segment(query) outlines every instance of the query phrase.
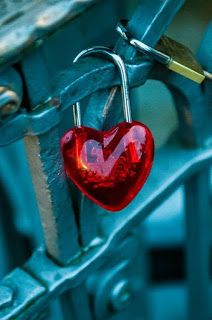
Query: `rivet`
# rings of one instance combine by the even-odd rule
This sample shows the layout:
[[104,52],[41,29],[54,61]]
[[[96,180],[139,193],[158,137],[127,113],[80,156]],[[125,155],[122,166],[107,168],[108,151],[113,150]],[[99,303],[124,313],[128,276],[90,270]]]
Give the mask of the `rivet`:
[[0,114],[3,116],[9,115],[15,113],[18,109],[20,105],[20,101],[18,95],[13,91],[5,87],[0,87]]
[[112,290],[110,299],[111,301],[112,307],[117,311],[121,310],[122,309],[127,306],[130,301],[132,297],[132,292],[129,281],[126,279],[124,279],[115,284],[115,285]]
[[52,97],[49,101],[49,105],[50,103],[53,107],[58,108],[59,108],[60,104],[61,106],[60,100],[56,97]]

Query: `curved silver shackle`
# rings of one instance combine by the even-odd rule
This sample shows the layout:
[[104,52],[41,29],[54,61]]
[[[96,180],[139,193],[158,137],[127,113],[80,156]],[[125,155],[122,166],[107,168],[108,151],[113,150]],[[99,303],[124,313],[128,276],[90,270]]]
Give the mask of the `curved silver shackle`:
[[126,25],[127,21],[125,20],[120,20],[122,21],[118,23],[116,29],[122,39],[128,42],[136,49],[149,56],[150,56],[159,62],[163,64],[169,64],[171,60],[171,58],[167,55],[161,52],[156,49],[151,47],[140,41],[134,38],[128,30],[127,31]]
[[[123,110],[126,123],[127,122],[132,122],[131,110],[129,94],[128,78],[126,70],[125,64],[121,57],[118,55],[111,49],[107,47],[101,46],[95,46],[90,48],[89,48],[82,51],[77,55],[73,61],[73,63],[75,63],[82,57],[84,57],[94,53],[104,55],[111,59],[118,68],[120,72],[121,78],[121,90],[122,96]],[[81,127],[81,119],[80,104],[78,101],[73,107],[74,119],[74,123],[76,127]]]

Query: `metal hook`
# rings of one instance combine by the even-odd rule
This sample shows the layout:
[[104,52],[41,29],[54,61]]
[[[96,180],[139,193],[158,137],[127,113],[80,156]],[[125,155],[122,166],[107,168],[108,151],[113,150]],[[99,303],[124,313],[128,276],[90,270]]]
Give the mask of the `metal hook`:
[[[75,63],[82,57],[84,57],[94,53],[105,55],[111,59],[118,68],[120,72],[121,78],[121,90],[122,96],[123,110],[126,123],[127,122],[132,122],[131,110],[129,94],[128,78],[126,70],[125,64],[120,56],[115,53],[112,49],[102,46],[94,46],[96,47],[89,48],[82,51],[77,55],[73,61],[73,63]],[[81,127],[81,119],[80,104],[78,101],[73,107],[74,119],[74,123],[76,127]]]

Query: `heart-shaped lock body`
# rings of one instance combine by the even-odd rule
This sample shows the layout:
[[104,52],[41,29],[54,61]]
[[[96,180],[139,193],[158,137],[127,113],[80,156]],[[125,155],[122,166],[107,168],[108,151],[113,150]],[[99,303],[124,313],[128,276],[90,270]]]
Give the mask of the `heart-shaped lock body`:
[[114,53],[111,49],[103,47],[93,47],[83,51],[75,58],[74,63],[81,57],[93,53],[101,53],[112,59],[119,69],[121,77],[121,86],[123,109],[126,122],[120,123],[107,131],[100,131],[87,127],[81,125],[80,104],[76,103],[73,108],[74,112],[75,127],[66,133],[61,140],[61,146],[67,175],[86,196],[105,209],[112,211],[118,211],[127,206],[139,191],[145,182],[150,172],[152,165],[154,153],[154,144],[152,135],[149,129],[144,125],[138,122],[132,121],[129,95],[127,74],[124,62],[121,57]]
[[143,186],[150,172],[152,166],[154,153],[154,144],[152,135],[149,129],[145,125],[134,121],[130,123],[122,122],[107,131],[98,131],[94,129],[86,127],[74,128],[67,132],[62,139],[61,143],[64,159],[66,172],[69,177],[86,196],[105,209],[112,211],[117,211],[122,209],[129,204]]

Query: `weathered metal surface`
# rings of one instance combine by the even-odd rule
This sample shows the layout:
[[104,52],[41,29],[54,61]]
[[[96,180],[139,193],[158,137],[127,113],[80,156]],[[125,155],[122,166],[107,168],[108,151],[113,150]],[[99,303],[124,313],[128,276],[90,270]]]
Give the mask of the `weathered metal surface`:
[[[25,309],[29,306],[44,294],[45,289],[37,280],[21,269],[16,269],[4,279],[0,288],[1,293],[1,287],[4,292],[7,288],[11,290],[10,295],[10,301],[6,301],[8,303],[0,308],[0,319],[2,320],[13,319],[17,319],[19,313],[24,313]],[[23,319],[27,319],[27,317],[23,315]],[[5,298],[5,292],[4,293],[4,300]],[[33,315],[36,316],[37,312]]]
[[88,0],[82,1],[78,0],[70,1],[65,0],[61,1],[33,1],[30,3],[24,0],[18,8],[15,1],[5,1],[1,4],[1,8],[4,8],[0,17],[1,18],[0,23],[1,27],[0,36],[0,65],[12,58],[16,58],[17,55],[30,46],[38,45],[42,43],[41,37],[42,38],[69,20],[72,19],[81,13],[98,0]]
[[[74,256],[78,254],[78,250],[77,231],[73,214],[71,214],[73,211],[71,200],[68,196],[68,189],[67,182],[64,177],[63,162],[61,157],[56,151],[58,150],[60,143],[58,128],[55,128],[46,134],[41,135],[39,141],[36,136],[32,137],[26,137],[25,140],[26,148],[31,168],[35,190],[40,211],[47,249],[49,254],[61,263],[68,263]],[[44,163],[42,161],[43,156],[49,160]],[[58,192],[60,196],[58,198]]]
[[[149,78],[158,79],[166,83],[173,94],[179,116],[179,131],[184,142],[201,147],[194,149],[184,147],[173,138],[164,147],[157,151],[154,167],[147,184],[129,207],[114,215],[97,207],[84,198],[76,206],[64,175],[62,160],[59,151],[59,141],[64,129],[61,120],[67,116],[70,105],[98,90],[107,88],[119,84],[118,76],[112,64],[94,58],[86,59],[69,70],[64,71],[54,84],[54,91],[48,91],[48,86],[43,98],[48,96],[49,100],[36,107],[36,99],[30,101],[30,106],[34,111],[21,110],[17,115],[3,121],[0,126],[0,144],[5,145],[27,135],[28,145],[40,207],[42,214],[48,252],[51,256],[46,253],[44,248],[37,251],[21,270],[12,272],[2,284],[16,289],[16,294],[12,298],[12,306],[9,298],[4,301],[0,313],[2,319],[39,319],[41,311],[48,306],[51,300],[65,292],[61,304],[64,311],[69,309],[69,315],[81,320],[83,313],[77,310],[77,301],[73,297],[73,293],[85,298],[85,310],[89,308],[88,293],[93,305],[92,313],[89,312],[88,318],[113,316],[104,305],[109,300],[117,320],[122,318],[122,305],[130,299],[130,279],[124,275],[113,281],[113,273],[109,271],[114,267],[114,274],[121,269],[117,259],[122,259],[122,254],[127,254],[121,245],[128,237],[152,211],[175,190],[186,181],[195,182],[191,189],[200,194],[200,181],[206,181],[209,174],[203,173],[207,171],[212,162],[210,112],[211,98],[210,84],[207,80],[204,88],[194,85],[153,64],[145,58],[137,56],[134,50],[121,42],[116,48],[128,62],[127,67],[131,86],[142,84]],[[190,231],[188,247],[189,269],[194,259],[197,267],[202,269],[197,278],[197,269],[190,276],[190,308],[189,315],[193,314],[192,306],[197,288],[202,290],[201,304],[195,306],[197,316],[203,308],[208,308],[208,231],[206,227],[208,216],[207,212],[202,216],[196,211]],[[179,8],[183,1],[156,1],[152,3],[144,0],[130,23],[131,30],[138,38],[152,46],[156,43]],[[119,120],[121,108],[118,104],[117,90],[113,88],[108,99],[107,92],[100,91],[93,95],[84,114],[84,123],[99,128],[106,127]],[[201,59],[204,67],[211,71],[208,58],[212,55],[207,41],[201,46]],[[189,190],[187,202],[188,208],[193,207],[203,208],[203,200],[208,201],[208,188],[202,201],[198,197],[193,204]],[[195,238],[195,244],[198,249],[196,253],[190,253],[195,229],[199,222],[207,233],[203,238],[202,230],[198,231],[199,236]],[[44,62],[38,51],[34,71],[41,62],[43,70],[39,75],[45,74],[46,70]],[[86,288],[85,283],[90,275],[95,281]],[[143,281],[141,272],[137,269],[133,274]],[[132,306],[125,315],[128,320],[134,307]],[[80,228],[77,229],[74,215],[75,211]],[[14,49],[14,54],[22,50],[20,46]],[[78,237],[81,241],[83,248],[78,247]],[[52,30],[46,23],[45,32]],[[28,60],[29,66],[33,59],[33,53]],[[11,50],[4,58],[14,55]],[[132,247],[129,251],[129,261],[133,252]],[[96,296],[96,289],[101,291],[101,295]],[[111,107],[114,96],[117,102]],[[102,269],[105,277],[99,278]],[[28,84],[30,95],[34,92]],[[29,77],[29,70],[23,74]],[[44,80],[49,82],[49,74]],[[62,319],[67,320],[67,313]],[[203,259],[198,260],[199,253]],[[209,39],[210,31],[205,38]],[[209,310],[205,310],[206,317]],[[32,86],[38,81],[39,76]],[[137,247],[135,242],[133,248]]]
[[[24,54],[19,56],[20,69],[25,80],[27,95],[28,108],[31,110],[36,108],[38,104],[43,104],[49,97],[53,95],[56,81],[59,75],[71,69],[73,64],[72,62],[75,56],[83,49],[92,45],[105,45],[109,46],[116,41],[117,34],[113,31],[118,20],[124,15],[125,9],[125,4],[126,0],[117,0],[115,1],[111,0],[98,1],[95,5],[90,7],[75,18],[70,20],[55,32],[46,38],[40,46],[28,51]],[[101,25],[101,29],[96,27]]]

